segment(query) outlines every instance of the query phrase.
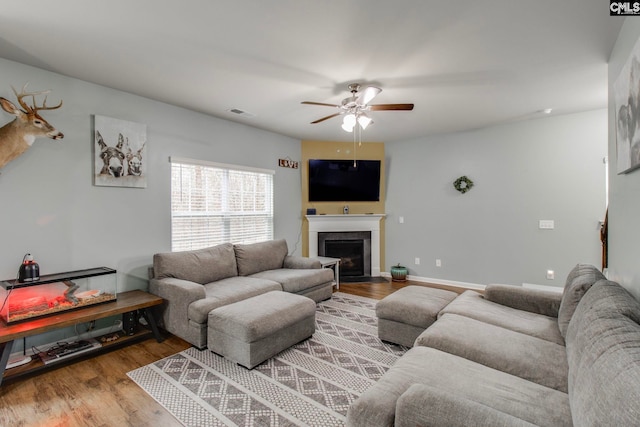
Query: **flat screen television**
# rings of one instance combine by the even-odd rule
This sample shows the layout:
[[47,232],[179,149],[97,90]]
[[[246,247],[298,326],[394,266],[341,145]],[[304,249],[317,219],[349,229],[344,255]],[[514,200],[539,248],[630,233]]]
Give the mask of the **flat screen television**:
[[380,201],[380,180],[381,160],[357,160],[354,165],[354,160],[332,160],[310,159],[308,183],[309,202],[344,202],[367,201]]

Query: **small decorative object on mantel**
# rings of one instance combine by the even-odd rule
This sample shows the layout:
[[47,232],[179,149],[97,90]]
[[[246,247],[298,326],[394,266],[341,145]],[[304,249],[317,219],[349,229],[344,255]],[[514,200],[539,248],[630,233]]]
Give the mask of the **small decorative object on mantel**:
[[408,270],[407,267],[403,266],[399,263],[396,265],[391,267],[390,272],[392,277],[392,281],[401,282],[405,282],[407,279]]
[[470,190],[473,186],[474,184],[472,180],[465,176],[460,177],[454,181],[453,185],[457,191],[458,191],[463,194]]
[[287,168],[298,169],[299,165],[298,161],[293,161],[291,158],[287,157],[283,159],[279,159],[279,167],[283,167]]

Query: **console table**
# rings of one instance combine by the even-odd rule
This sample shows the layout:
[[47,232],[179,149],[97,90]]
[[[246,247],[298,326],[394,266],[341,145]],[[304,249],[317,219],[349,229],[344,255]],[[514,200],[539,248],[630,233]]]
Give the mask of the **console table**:
[[[8,380],[68,363],[74,360],[98,353],[109,351],[154,336],[158,342],[162,342],[163,338],[158,329],[153,308],[163,303],[162,298],[143,291],[135,290],[117,294],[116,301],[91,306],[50,316],[10,325],[0,325],[0,385],[3,378]],[[102,344],[102,346],[86,352],[46,365],[38,358],[34,358],[27,364],[5,371],[13,345],[14,340],[43,333],[57,329],[133,311],[140,311],[152,330],[142,330],[130,336],[125,335],[114,341]]]

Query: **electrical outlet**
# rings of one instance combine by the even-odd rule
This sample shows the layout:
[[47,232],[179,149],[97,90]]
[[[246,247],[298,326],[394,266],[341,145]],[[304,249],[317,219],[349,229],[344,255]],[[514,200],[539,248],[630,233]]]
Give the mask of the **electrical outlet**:
[[442,263],[441,264],[441,259],[436,259],[435,263],[436,267],[441,267]]
[[546,278],[549,280],[553,280],[555,278],[555,274],[553,270],[547,270],[546,274]]
[[554,220],[539,220],[539,229],[554,229],[555,227],[555,225]]
[[415,260],[415,265],[419,265],[420,263],[420,258],[416,257]]

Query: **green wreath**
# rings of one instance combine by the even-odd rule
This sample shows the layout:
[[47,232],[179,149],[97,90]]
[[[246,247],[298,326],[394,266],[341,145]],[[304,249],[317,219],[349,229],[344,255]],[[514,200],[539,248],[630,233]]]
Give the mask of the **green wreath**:
[[454,181],[453,185],[457,191],[461,192],[463,194],[470,190],[473,186],[474,185],[473,181],[466,177],[466,176],[462,176],[460,177]]

